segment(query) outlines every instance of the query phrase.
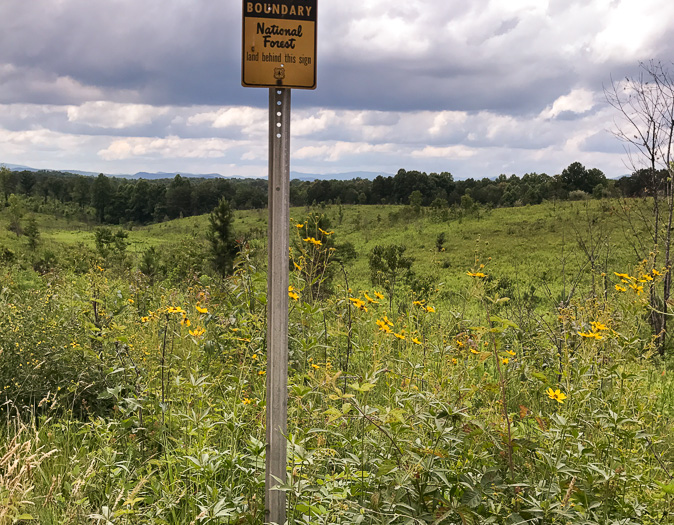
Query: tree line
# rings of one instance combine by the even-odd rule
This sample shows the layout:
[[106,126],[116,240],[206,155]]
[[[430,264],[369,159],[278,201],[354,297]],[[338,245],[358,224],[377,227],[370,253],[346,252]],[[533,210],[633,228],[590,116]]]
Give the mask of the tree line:
[[[290,181],[290,202],[292,206],[331,204],[409,204],[415,206],[447,207],[465,204],[467,200],[484,206],[499,207],[538,204],[545,200],[556,200],[648,195],[655,179],[666,175],[643,170],[611,181],[597,168],[588,169],[579,162],[573,162],[558,175],[528,173],[521,177],[514,175],[491,178],[455,180],[450,172],[430,173],[400,169],[394,176],[378,176],[374,179]],[[216,207],[221,198],[226,198],[232,209],[264,208],[267,204],[267,180],[261,179],[189,178],[177,175],[173,178],[152,180],[109,177],[102,174],[94,177],[54,171],[12,171],[0,167],[0,192],[7,207],[10,195],[15,194],[72,204],[83,210],[89,209],[98,223],[117,224],[131,222],[142,224],[207,213]]]

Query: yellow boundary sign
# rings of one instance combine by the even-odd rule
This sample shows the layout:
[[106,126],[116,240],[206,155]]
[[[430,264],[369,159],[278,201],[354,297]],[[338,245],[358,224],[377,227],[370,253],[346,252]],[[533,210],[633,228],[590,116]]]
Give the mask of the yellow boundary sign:
[[316,22],[317,0],[243,0],[242,83],[243,87],[262,87],[316,89]]

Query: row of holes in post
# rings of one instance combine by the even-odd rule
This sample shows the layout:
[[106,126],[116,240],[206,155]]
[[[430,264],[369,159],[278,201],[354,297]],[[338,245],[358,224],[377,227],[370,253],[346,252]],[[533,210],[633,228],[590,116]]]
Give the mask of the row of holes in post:
[[[276,114],[278,120],[276,124],[277,129],[282,127],[281,119],[282,115],[282,111],[278,110]],[[282,93],[281,89],[276,91],[277,96],[280,96]],[[282,106],[282,104],[281,100],[276,101],[277,106]],[[276,136],[279,140],[281,137],[281,133],[277,132]],[[281,109],[283,108],[278,108]]]

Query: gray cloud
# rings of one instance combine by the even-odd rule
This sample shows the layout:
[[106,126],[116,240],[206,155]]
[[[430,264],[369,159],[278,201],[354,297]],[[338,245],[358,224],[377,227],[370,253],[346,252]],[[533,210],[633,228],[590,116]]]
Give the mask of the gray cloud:
[[[608,171],[620,169],[622,146],[602,131],[610,126],[611,115],[603,106],[602,84],[635,72],[638,60],[673,56],[674,8],[665,0],[626,0],[610,5],[599,1],[513,0],[509,2],[409,0],[403,3],[386,0],[345,0],[319,4],[318,90],[293,92],[295,151],[303,151],[294,162],[316,171],[333,170],[336,162],[355,169],[394,171],[401,166],[432,171],[459,170],[458,176],[481,172],[488,177],[511,171],[558,171],[576,159]],[[0,3],[0,105],[0,131],[8,142],[0,145],[0,162],[30,163],[30,143],[43,163],[72,161],[116,172],[136,162],[139,169],[217,170],[217,166],[241,166],[250,173],[265,171],[265,118],[255,111],[267,107],[267,91],[240,87],[241,2],[142,0],[32,0],[28,2],[10,1]],[[82,150],[76,155],[67,151],[74,143]],[[219,161],[214,160],[218,144],[224,149]]]

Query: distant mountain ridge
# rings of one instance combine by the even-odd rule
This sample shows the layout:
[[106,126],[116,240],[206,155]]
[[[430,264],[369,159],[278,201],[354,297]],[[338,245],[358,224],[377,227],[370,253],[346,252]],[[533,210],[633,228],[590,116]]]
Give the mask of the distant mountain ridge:
[[[385,177],[394,175],[381,172],[357,171],[336,173],[320,174],[307,173],[291,171],[291,179],[304,181],[325,180],[341,180],[345,181],[359,178],[372,180],[380,175]],[[179,172],[138,172],[134,174],[105,174],[106,176],[123,178],[152,180],[173,178],[179,173],[182,177],[191,178],[204,178],[208,179],[219,178],[250,178],[236,175],[223,175],[218,173],[198,174]],[[51,171],[88,176],[97,176],[99,172],[63,169],[38,169],[26,166],[6,163],[0,163],[0,166],[4,166],[13,171]]]

